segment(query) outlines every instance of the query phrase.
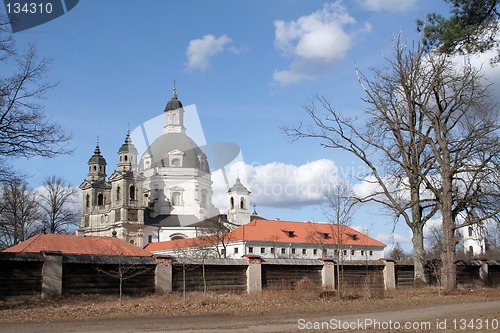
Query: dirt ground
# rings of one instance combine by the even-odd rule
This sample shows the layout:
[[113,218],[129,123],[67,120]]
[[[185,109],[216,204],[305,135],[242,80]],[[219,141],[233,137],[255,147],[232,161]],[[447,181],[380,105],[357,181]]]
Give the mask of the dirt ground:
[[266,291],[258,295],[188,293],[185,298],[177,293],[161,296],[127,297],[120,306],[117,296],[91,296],[85,295],[47,300],[32,298],[0,300],[0,332],[34,333],[39,332],[177,332],[302,332],[312,329],[316,332],[326,331],[395,332],[500,332],[500,289],[461,290],[445,296],[438,289],[426,288],[422,289],[403,289],[375,296],[356,292],[341,300],[332,295],[321,297],[318,292],[285,290],[279,291]]

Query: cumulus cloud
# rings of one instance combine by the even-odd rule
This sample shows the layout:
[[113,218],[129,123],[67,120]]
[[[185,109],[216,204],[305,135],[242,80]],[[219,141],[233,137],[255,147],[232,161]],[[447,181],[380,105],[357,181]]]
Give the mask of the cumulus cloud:
[[418,0],[358,0],[358,3],[362,6],[367,10],[372,11],[381,11],[402,12],[408,10],[416,4]]
[[[223,52],[227,46],[231,43],[231,39],[227,35],[223,35],[217,39],[214,35],[208,34],[199,39],[195,39],[190,41],[186,52],[188,60],[187,63],[187,69],[192,70],[199,70],[204,71],[210,68],[210,59],[214,56]],[[231,48],[233,54],[236,48]]]
[[[265,164],[247,164],[241,161],[230,165],[227,169],[226,176],[231,187],[235,180],[238,175],[242,182],[251,192],[251,201],[259,206],[297,208],[313,204],[319,204],[325,202],[324,192],[331,184],[339,181],[338,168],[332,160],[322,159],[299,165],[288,164],[277,162]],[[222,175],[213,175],[214,189],[213,203],[222,210],[227,209],[227,188]]]
[[[356,20],[348,14],[346,9],[340,1],[324,4],[323,8],[309,15],[303,16],[294,21],[286,22],[282,20],[274,20],[275,32],[275,47],[284,55],[293,59],[288,69],[274,71],[273,79],[282,86],[314,78],[327,68],[335,64],[344,58],[353,41],[354,33],[345,30],[346,26],[355,24]],[[364,29],[370,29],[365,24]]]

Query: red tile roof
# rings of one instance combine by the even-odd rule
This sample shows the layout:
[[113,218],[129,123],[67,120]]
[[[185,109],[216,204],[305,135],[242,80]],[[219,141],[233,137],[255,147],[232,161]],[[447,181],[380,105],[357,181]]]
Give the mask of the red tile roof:
[[[247,241],[281,243],[322,244],[339,244],[338,232],[342,235],[341,240],[341,244],[349,246],[354,245],[358,246],[385,247],[386,245],[350,227],[341,225],[323,223],[301,222],[256,219],[247,224],[240,226],[228,234],[224,238],[224,242]],[[145,249],[152,252],[166,250],[171,250],[190,247],[196,247],[218,243],[217,236],[204,237],[192,238],[177,240],[153,243],[148,244]]]
[[136,256],[151,256],[151,252],[147,251],[120,239],[108,237],[80,237],[73,235],[43,234],[39,234],[7,249],[3,252],[25,252],[38,253],[42,251],[59,251],[65,254],[109,255]]

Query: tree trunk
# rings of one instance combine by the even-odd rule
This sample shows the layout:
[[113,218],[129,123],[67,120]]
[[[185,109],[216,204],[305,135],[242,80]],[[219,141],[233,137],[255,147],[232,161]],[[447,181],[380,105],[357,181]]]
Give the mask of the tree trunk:
[[418,287],[422,286],[427,285],[427,280],[425,272],[425,255],[423,233],[423,226],[420,224],[412,224],[412,232],[413,234],[412,239],[414,258],[413,256],[414,272],[414,285]]
[[452,179],[446,169],[443,173],[442,188],[443,193],[440,205],[442,217],[443,245],[443,251],[441,255],[442,263],[441,274],[443,286],[445,291],[451,291],[457,289],[456,276],[456,245],[457,241],[454,232],[454,221],[452,211],[453,196],[452,195]]

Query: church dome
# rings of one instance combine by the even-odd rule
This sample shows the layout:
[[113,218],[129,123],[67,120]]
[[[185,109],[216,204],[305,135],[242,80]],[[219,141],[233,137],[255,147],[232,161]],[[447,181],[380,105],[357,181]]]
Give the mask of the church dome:
[[138,154],[138,152],[134,144],[133,144],[129,134],[128,132],[125,141],[125,143],[120,147],[118,153],[120,153],[118,154],[125,153],[136,155]]
[[175,86],[173,89],[173,93],[172,97],[165,107],[165,111],[176,110],[183,107],[182,103],[180,101],[177,96],[176,90]]
[[106,161],[104,157],[101,154],[100,148],[97,144],[94,153],[94,155],[89,159],[88,164],[97,164],[106,165]]
[[[170,167],[193,168],[209,172],[209,167],[206,155],[198,145],[188,136],[183,132],[180,133],[164,133],[153,142],[146,151],[143,156],[140,163],[140,169],[146,169],[154,167]],[[151,158],[150,163],[145,165],[146,158]]]
[[238,176],[235,183],[228,191],[228,192],[243,193],[250,193],[248,189],[242,184],[240,179]]

